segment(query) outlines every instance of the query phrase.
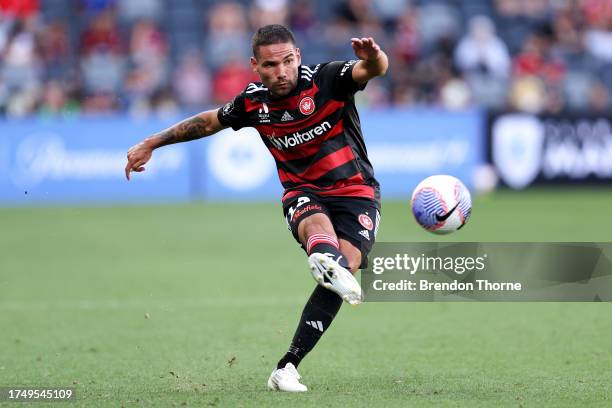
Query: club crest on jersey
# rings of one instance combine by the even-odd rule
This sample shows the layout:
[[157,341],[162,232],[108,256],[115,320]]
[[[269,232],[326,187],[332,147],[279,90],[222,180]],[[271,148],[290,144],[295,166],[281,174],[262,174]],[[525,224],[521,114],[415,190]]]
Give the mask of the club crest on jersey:
[[270,123],[270,120],[269,109],[266,103],[262,103],[262,107],[260,107],[258,112],[259,118],[259,122],[262,123]]
[[311,97],[307,96],[303,98],[302,98],[299,103],[299,108],[300,112],[304,115],[309,115],[313,113],[315,109],[315,105],[314,101]]
[[369,231],[371,231],[373,228],[373,222],[369,216],[365,214],[360,214],[358,218],[360,224]]

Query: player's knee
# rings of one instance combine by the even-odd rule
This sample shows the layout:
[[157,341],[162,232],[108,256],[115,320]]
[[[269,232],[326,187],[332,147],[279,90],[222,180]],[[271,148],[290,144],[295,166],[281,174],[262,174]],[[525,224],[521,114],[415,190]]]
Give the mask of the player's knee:
[[357,247],[347,240],[343,239],[340,239],[340,249],[342,253],[345,257],[347,261],[350,270],[353,274],[358,271],[362,260],[362,256],[361,252]]
[[355,274],[359,269],[361,263],[361,259],[351,258],[349,258],[348,263],[349,269],[351,273]]
[[317,213],[309,216],[300,222],[298,229],[298,234],[301,241],[305,240],[310,236],[314,234],[319,234],[324,233],[335,237],[335,233],[332,225],[327,215],[321,213]]

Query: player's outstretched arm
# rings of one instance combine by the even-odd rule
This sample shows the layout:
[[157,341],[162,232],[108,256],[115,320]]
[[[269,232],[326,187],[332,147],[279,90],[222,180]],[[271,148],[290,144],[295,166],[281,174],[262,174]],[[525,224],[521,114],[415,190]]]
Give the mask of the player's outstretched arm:
[[376,43],[372,37],[366,38],[352,38],[351,41],[356,57],[360,60],[354,65],[352,72],[352,78],[359,83],[364,83],[377,76],[381,76],[385,74],[388,68],[388,56],[381,50],[380,46]]
[[225,128],[219,121],[217,115],[218,109],[206,111],[182,121],[169,128],[164,130],[145,139],[141,142],[133,146],[128,150],[127,157],[128,162],[125,168],[125,173],[127,180],[130,180],[130,171],[141,172],[145,170],[144,166],[150,159],[154,149],[167,145],[194,140],[211,135]]

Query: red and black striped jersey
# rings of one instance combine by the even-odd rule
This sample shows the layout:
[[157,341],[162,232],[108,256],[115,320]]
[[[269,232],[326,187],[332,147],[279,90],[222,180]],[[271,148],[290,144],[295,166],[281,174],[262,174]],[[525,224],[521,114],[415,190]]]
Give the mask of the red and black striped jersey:
[[374,176],[373,169],[368,157],[354,100],[354,94],[366,86],[352,80],[352,70],[357,60],[332,62],[299,67],[297,87],[287,96],[280,99],[271,98],[267,88],[261,83],[250,83],[244,91],[218,111],[218,117],[221,124],[237,130],[243,127],[255,127],[275,160],[280,180],[285,190],[283,201],[302,192],[308,192],[326,196],[341,196],[364,197],[379,201],[379,185]]

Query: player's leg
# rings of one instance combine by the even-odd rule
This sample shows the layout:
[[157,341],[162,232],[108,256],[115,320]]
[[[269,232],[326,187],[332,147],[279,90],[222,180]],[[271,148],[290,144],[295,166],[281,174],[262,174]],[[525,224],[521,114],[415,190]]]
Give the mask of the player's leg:
[[321,286],[334,292],[347,302],[354,305],[361,303],[362,299],[362,293],[360,285],[349,270],[349,258],[341,252],[340,246],[330,218],[327,213],[315,213],[304,218],[297,226],[299,239],[309,256],[309,265],[314,278]]
[[357,198],[342,198],[338,197],[333,199],[333,201],[330,205],[331,215],[334,221],[334,229],[339,239],[340,249],[343,254],[349,259],[349,267],[352,272],[367,267],[367,257],[375,242],[381,218],[380,215],[379,204],[372,200]]
[[348,269],[348,259],[342,254],[336,234],[329,216],[326,212],[314,213],[300,219],[294,220],[297,224],[297,233],[298,239],[309,256],[316,253],[327,255],[343,267]]
[[343,301],[337,294],[320,285],[316,285],[303,310],[295,332],[288,350],[278,362],[268,381],[268,387],[275,390],[294,392],[308,391],[306,386],[300,383],[300,376],[296,369],[307,354],[312,350],[329,327],[339,311]]
[[347,258],[349,271],[354,274],[359,270],[362,263],[362,254],[361,250],[352,243],[346,239],[342,238],[338,240],[339,244],[341,253]]
[[[306,386],[299,382],[300,377],[296,369],[304,357],[311,351],[328,328],[341,307],[342,300],[338,294],[318,284],[307,302],[304,308],[297,328],[288,351],[278,362],[277,369],[273,371],[268,381],[268,387],[276,390],[298,392],[307,390]],[[340,247],[325,205],[312,196],[303,196],[284,206],[288,225],[294,236],[310,256],[317,254],[327,258],[340,268],[347,268],[350,261],[340,252]]]
[[327,205],[323,203],[321,198],[311,195],[302,195],[284,204],[284,209],[288,226],[294,237],[302,246],[309,256],[309,262],[313,276],[322,286],[335,292],[343,299],[352,304],[357,304],[361,302],[361,289],[351,273],[347,273],[350,259],[341,252],[340,247],[334,228]]

